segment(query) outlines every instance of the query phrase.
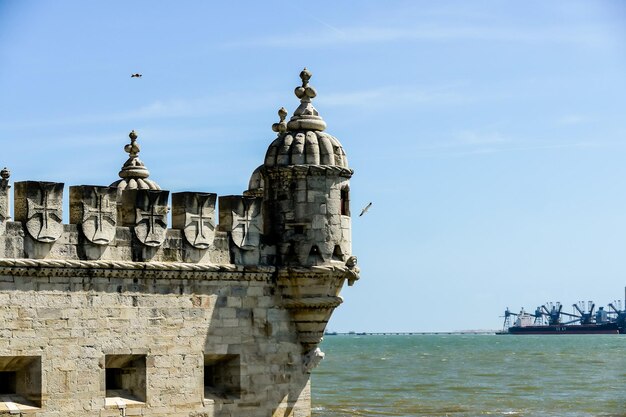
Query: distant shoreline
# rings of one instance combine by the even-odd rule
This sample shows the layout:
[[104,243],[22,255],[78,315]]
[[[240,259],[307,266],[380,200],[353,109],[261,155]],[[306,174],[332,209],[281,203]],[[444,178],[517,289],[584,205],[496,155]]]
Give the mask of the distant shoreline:
[[381,335],[388,336],[397,335],[401,336],[406,335],[483,335],[496,334],[497,330],[468,330],[466,331],[452,331],[430,332],[418,332],[420,331],[412,332],[329,332],[325,333],[325,336],[334,336],[338,335],[343,336],[347,335],[350,336],[360,336]]

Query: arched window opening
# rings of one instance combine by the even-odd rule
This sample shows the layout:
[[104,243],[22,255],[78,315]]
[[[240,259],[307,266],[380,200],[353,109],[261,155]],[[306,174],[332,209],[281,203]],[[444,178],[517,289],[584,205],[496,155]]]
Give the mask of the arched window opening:
[[311,265],[316,265],[323,264],[324,260],[317,245],[313,245],[310,250],[307,262]]
[[332,259],[336,261],[345,261],[344,256],[342,251],[340,245],[335,245],[334,250],[332,255]]

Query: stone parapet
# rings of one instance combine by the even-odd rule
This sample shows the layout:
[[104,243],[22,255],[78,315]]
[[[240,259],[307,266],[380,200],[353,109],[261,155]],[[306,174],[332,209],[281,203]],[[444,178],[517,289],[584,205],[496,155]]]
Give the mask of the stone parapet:
[[[169,261],[173,262],[269,265],[274,261],[275,248],[260,244],[262,229],[262,199],[238,196],[224,198],[220,216],[222,224],[216,225],[216,193],[184,192],[171,194],[171,208],[169,202],[169,190],[129,189],[121,191],[113,187],[87,185],[71,186],[69,192],[69,224],[63,224],[63,183],[26,181],[15,182],[14,214],[16,220],[11,223],[8,207],[10,185],[0,183],[0,210],[5,210],[4,215],[0,212],[0,257],[17,257],[43,259],[61,259],[149,261]],[[169,227],[170,208],[172,221]]]

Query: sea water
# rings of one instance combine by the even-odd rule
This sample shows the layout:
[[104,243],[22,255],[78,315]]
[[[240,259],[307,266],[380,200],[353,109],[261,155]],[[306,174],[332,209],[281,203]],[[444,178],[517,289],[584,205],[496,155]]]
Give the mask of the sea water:
[[327,355],[312,375],[312,397],[313,417],[384,416],[491,416],[626,417],[626,335],[450,335],[376,336],[327,335],[320,346]]

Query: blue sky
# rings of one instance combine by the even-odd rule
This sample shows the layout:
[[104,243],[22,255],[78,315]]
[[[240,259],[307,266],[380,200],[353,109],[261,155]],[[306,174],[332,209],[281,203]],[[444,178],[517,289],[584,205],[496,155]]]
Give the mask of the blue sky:
[[[310,68],[318,95],[314,103],[328,124],[328,132],[339,138],[355,171],[352,183],[353,211],[373,201],[369,214],[353,220],[353,251],[359,258],[363,279],[342,293],[346,301],[334,314],[329,327],[338,331],[432,331],[500,327],[503,309],[533,308],[547,301],[573,302],[590,298],[600,305],[623,297],[626,269],[626,3],[619,1],[434,2],[418,1],[337,1],[293,2],[18,1],[0,0],[0,164],[12,169],[12,181],[44,180],[78,184],[111,184],[125,159],[124,147],[131,129],[138,131],[142,157],[156,182],[173,192],[191,190],[236,194],[246,189],[250,173],[262,162],[266,149],[276,135],[270,130],[282,105],[292,113],[299,103],[293,93],[301,68]],[[140,80],[129,78],[135,71],[144,74]]]

